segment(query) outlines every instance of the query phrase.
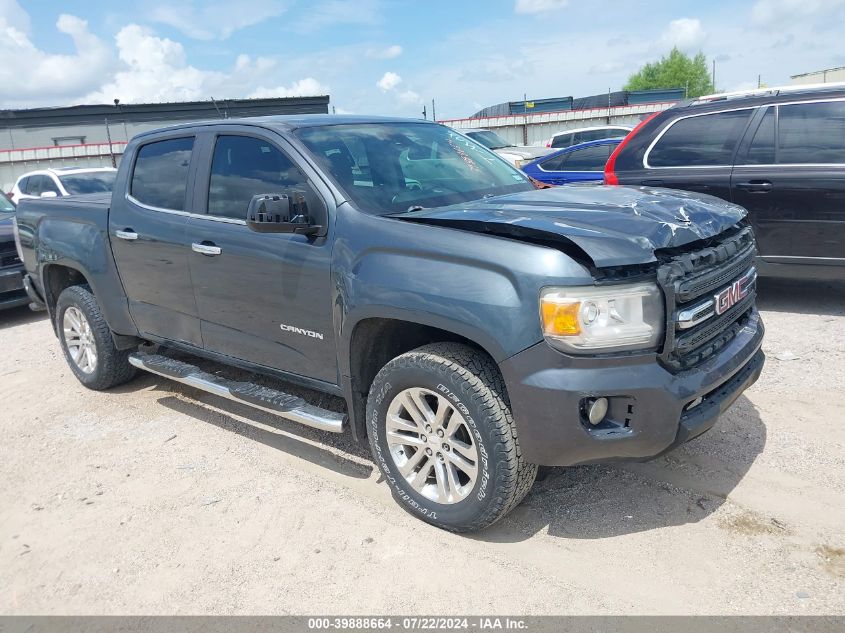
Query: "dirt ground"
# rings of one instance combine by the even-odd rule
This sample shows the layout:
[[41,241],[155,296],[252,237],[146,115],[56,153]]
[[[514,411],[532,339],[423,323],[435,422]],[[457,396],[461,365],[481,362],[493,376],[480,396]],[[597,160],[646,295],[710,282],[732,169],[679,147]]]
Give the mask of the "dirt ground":
[[472,536],[455,536],[425,525],[399,509],[365,451],[346,437],[319,433],[147,374],[107,394],[86,391],[69,372],[45,316],[22,309],[0,314],[0,418],[5,437],[0,446],[0,613],[9,614],[572,614],[843,614],[845,603],[845,285],[763,281],[760,301],[768,331],[764,347],[769,357],[761,379],[708,434],[651,463],[552,469],[514,513],[488,530]]

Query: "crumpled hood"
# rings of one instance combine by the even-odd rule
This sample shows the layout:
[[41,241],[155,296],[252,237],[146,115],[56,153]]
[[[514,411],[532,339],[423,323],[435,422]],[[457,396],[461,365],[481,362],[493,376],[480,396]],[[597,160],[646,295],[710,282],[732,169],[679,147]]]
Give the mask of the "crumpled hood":
[[747,212],[742,208],[712,196],[668,189],[618,186],[579,187],[565,186],[548,189],[534,190],[478,200],[451,206],[425,210],[394,216],[406,220],[516,238],[540,238],[548,240],[560,237],[576,245],[600,268],[654,262],[656,249],[676,247],[715,236],[741,221]]
[[558,150],[542,147],[536,147],[526,146],[524,147],[510,146],[495,150],[498,153],[515,155],[524,160],[527,159],[535,159],[551,153]]

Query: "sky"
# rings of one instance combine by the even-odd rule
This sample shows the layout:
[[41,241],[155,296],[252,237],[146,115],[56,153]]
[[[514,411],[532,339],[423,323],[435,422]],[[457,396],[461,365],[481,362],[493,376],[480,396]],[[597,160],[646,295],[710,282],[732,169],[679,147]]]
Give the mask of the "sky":
[[337,113],[417,116],[435,100],[437,119],[466,117],[485,106],[512,100],[591,95],[621,88],[631,73],[675,47],[692,54],[701,51],[716,64],[716,84],[720,91],[756,87],[759,75],[768,86],[789,83],[790,75],[845,65],[845,48],[841,43],[845,14],[845,0],[652,1],[608,0],[425,0],[135,0],[131,2],[89,0],[0,0],[0,109],[114,102],[130,103],[328,94]]

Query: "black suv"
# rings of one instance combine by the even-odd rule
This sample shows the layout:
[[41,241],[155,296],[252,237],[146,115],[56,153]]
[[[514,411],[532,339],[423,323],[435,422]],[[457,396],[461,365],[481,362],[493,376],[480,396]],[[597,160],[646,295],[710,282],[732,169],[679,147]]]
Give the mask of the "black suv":
[[711,194],[745,207],[753,224],[759,247],[758,269],[761,275],[845,279],[845,84],[826,87],[791,87],[708,97],[686,102],[644,120],[619,146],[605,166],[605,183],[669,187]]

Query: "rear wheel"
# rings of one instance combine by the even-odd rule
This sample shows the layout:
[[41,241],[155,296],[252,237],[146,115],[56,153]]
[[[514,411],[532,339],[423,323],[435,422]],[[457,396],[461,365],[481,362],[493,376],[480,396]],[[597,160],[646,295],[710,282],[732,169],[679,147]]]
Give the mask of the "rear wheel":
[[98,303],[88,286],[73,286],[65,289],[60,295],[56,305],[56,321],[61,345],[68,364],[79,381],[87,387],[96,390],[104,390],[126,382],[135,376],[136,370],[128,361],[129,351],[116,350],[111,332],[102,314]]
[[479,351],[462,344],[443,343],[428,345],[402,355],[391,361],[376,376],[369,394],[367,414],[368,434],[374,458],[392,489],[394,496],[405,509],[438,527],[459,532],[479,530],[497,521],[517,505],[529,491],[536,475],[536,466],[522,460],[502,377],[493,361]]

